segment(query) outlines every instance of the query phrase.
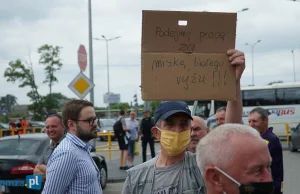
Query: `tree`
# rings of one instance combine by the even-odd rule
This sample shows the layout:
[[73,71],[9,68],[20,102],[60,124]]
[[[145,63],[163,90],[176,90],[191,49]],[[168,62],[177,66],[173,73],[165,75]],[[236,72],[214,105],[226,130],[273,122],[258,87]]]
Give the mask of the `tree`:
[[40,55],[39,63],[44,65],[45,66],[44,70],[45,70],[46,77],[43,83],[48,83],[49,89],[50,90],[49,95],[48,95],[46,100],[49,104],[46,105],[47,110],[54,108],[55,103],[52,103],[52,87],[56,81],[57,83],[58,81],[59,80],[55,77],[54,73],[59,70],[61,69],[62,65],[63,65],[59,56],[61,47],[45,44],[38,49],[38,53],[42,55]]
[[151,106],[152,106],[152,110],[153,110],[151,114],[151,116],[154,116],[154,113],[158,106],[161,102],[162,101],[152,101]]
[[38,88],[35,82],[35,79],[31,61],[31,59],[29,63],[26,62],[26,66],[24,65],[20,59],[17,59],[19,60],[9,62],[9,67],[5,70],[4,77],[5,77],[7,82],[11,82],[14,83],[17,81],[21,82],[19,85],[20,88],[29,87],[32,89],[27,93],[27,95],[33,103],[32,109],[34,112],[34,118],[39,119],[41,119],[42,113],[42,100],[40,95],[38,91]]
[[7,95],[0,98],[0,105],[1,109],[4,109],[8,112],[6,113],[11,113],[12,111],[13,106],[17,104],[17,97],[13,96],[15,95],[8,94]]
[[64,101],[70,100],[71,99],[66,96],[60,93],[52,93],[50,98],[50,94],[46,95],[47,96],[43,96],[43,102],[44,106],[48,111],[52,109],[58,109],[60,110],[63,105]]
[[127,103],[110,104],[112,105],[110,105],[111,109],[121,109],[126,110],[130,109],[130,107],[129,103],[125,102]]

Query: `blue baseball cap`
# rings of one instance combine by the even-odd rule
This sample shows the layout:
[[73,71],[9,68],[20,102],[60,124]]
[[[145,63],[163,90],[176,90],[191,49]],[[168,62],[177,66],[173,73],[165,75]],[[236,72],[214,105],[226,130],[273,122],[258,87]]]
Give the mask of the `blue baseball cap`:
[[191,112],[187,104],[183,101],[164,101],[160,103],[156,110],[154,114],[154,123],[157,124],[155,123],[159,120],[165,120],[170,116],[176,113],[186,113],[192,121],[193,119],[191,115]]

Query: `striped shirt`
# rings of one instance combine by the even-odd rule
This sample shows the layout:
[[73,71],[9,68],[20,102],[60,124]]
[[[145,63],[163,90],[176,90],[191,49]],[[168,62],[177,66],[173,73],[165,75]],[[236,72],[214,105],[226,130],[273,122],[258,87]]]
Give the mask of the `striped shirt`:
[[77,137],[69,133],[68,132],[66,136],[53,152],[49,160],[47,167],[46,176],[46,180],[44,188],[42,194],[102,194],[102,189],[100,183],[100,174],[98,168],[90,154],[91,145],[84,142]]

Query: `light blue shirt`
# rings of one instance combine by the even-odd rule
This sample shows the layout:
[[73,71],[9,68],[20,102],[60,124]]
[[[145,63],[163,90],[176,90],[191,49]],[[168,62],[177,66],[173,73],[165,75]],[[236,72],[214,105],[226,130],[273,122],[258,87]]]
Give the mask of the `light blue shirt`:
[[126,119],[126,127],[130,129],[130,140],[136,140],[138,131],[139,131],[139,123],[136,119],[132,120],[129,118],[130,119]]
[[44,188],[42,194],[102,194],[102,189],[100,183],[100,174],[98,168],[90,154],[91,145],[84,142],[77,137],[69,133],[68,132],[66,136],[56,148],[53,152],[50,158],[47,166],[46,175],[46,180]]

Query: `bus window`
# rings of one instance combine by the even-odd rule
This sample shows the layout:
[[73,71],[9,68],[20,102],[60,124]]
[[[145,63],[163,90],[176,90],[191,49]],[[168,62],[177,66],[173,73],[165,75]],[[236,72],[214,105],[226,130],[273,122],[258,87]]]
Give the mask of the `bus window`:
[[210,115],[209,116],[211,107],[211,101],[198,101],[197,103],[197,107],[196,105],[194,115],[202,117],[203,119],[207,119]]
[[243,105],[244,107],[249,106],[260,106],[275,105],[276,103],[275,89],[268,89],[266,90],[249,90],[243,91],[243,95],[242,93],[243,99]]
[[300,104],[300,88],[280,88],[282,89],[277,89],[277,105],[281,105],[296,104]]

